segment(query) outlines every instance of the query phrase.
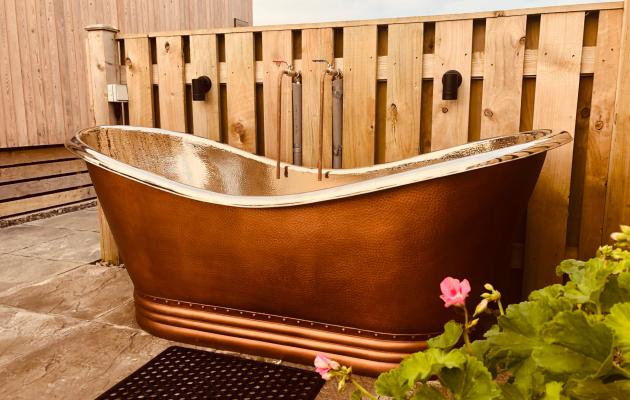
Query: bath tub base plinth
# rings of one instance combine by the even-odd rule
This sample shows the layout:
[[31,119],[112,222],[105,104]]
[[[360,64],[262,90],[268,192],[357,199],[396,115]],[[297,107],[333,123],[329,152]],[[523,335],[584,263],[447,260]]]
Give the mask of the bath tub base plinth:
[[[136,318],[139,325],[148,332],[156,336],[185,343],[273,358],[311,365],[317,353],[325,353],[342,364],[352,366],[354,371],[363,375],[375,376],[396,366],[407,355],[426,348],[426,341],[413,341],[378,339],[339,333],[263,320],[268,315],[234,310],[235,316],[213,311],[213,306],[203,305],[142,295],[136,292],[135,297]],[[253,318],[247,314],[259,315],[259,318]]]

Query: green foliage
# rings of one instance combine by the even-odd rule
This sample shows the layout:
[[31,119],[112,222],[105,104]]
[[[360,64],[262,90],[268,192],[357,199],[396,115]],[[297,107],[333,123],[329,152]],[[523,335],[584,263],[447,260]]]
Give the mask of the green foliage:
[[381,375],[376,382],[376,393],[396,399],[430,400],[441,399],[469,400],[504,399],[590,400],[601,399],[630,399],[630,227],[622,225],[622,232],[611,235],[616,241],[615,246],[602,246],[594,257],[587,261],[565,260],[557,268],[557,274],[566,276],[566,284],[554,284],[529,294],[527,301],[509,306],[494,326],[484,334],[484,338],[458,348],[466,333],[462,324],[451,321],[444,326],[444,333],[428,341],[429,349],[407,357],[399,367]]

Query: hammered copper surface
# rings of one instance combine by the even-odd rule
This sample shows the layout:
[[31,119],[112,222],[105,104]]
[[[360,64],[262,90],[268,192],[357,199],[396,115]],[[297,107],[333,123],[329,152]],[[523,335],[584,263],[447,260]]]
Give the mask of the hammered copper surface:
[[[570,141],[570,135],[539,132],[493,139],[378,167],[329,172],[323,182],[316,182],[317,170],[289,166],[289,177],[275,180],[274,161],[251,156],[210,141],[164,131],[111,127],[90,129],[79,134],[70,147],[86,159],[100,201],[135,287],[137,322],[151,333],[173,339],[310,363],[316,352],[324,352],[364,373],[374,374],[394,366],[402,357],[423,347],[425,338],[441,330],[442,324],[451,317],[438,297],[439,282],[447,275],[471,280],[475,298],[484,282],[514,289],[505,296],[518,297],[519,271],[509,269],[512,232],[523,214],[544,160],[545,150]],[[214,199],[236,205],[214,204]],[[446,176],[433,177],[439,171]]]

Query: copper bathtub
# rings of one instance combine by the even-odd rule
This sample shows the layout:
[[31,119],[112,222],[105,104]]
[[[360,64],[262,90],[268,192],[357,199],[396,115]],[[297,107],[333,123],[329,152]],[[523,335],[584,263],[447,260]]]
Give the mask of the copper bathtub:
[[96,192],[135,288],[136,318],[141,327],[158,336],[189,343],[308,363],[321,351],[367,375],[394,367],[405,355],[423,348],[428,337],[435,334],[452,314],[445,311],[439,296],[439,282],[446,276],[468,278],[476,290],[489,281],[500,287],[520,287],[520,277],[509,266],[512,234],[528,203],[547,151],[572,140],[567,132],[535,131],[481,141],[400,161],[366,168],[325,171],[323,182],[317,182],[317,170],[282,164],[282,179],[275,179],[275,161],[199,137],[156,129],[113,126],[84,129],[69,142],[68,148],[87,162]]

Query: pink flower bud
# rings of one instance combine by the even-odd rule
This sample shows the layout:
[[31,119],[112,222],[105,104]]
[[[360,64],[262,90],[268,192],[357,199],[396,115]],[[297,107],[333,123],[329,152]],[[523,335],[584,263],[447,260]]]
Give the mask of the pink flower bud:
[[320,374],[323,379],[328,380],[331,378],[330,370],[337,370],[341,367],[339,363],[330,359],[326,355],[319,353],[314,360],[314,364],[316,368],[316,372]]
[[460,282],[460,281],[451,277],[446,277],[440,284],[441,293],[440,297],[444,302],[446,308],[453,306],[465,306],[465,301],[471,289],[467,278]]

